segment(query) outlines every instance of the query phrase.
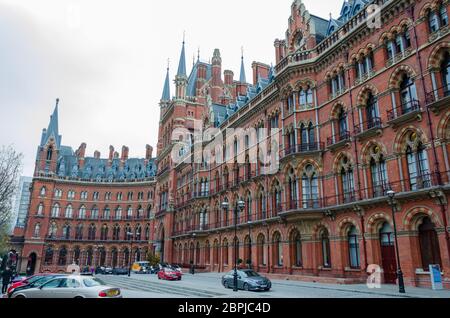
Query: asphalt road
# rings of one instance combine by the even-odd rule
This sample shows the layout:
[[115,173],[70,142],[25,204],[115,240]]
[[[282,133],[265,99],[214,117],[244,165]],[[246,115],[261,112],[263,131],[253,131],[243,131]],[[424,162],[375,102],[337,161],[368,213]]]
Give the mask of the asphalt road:
[[364,285],[334,285],[285,281],[272,281],[273,287],[270,292],[250,292],[240,291],[236,293],[229,289],[225,289],[221,284],[221,274],[209,273],[211,274],[197,274],[195,275],[185,274],[182,281],[166,281],[158,280],[156,275],[132,275],[132,277],[122,276],[98,276],[103,280],[110,285],[122,288],[124,297],[137,298],[263,298],[375,298],[396,298],[400,297],[405,298],[417,297],[436,298],[450,298],[450,291],[432,291],[427,289],[411,288],[407,288],[407,295],[399,295],[396,286],[384,286],[380,289],[370,289]]

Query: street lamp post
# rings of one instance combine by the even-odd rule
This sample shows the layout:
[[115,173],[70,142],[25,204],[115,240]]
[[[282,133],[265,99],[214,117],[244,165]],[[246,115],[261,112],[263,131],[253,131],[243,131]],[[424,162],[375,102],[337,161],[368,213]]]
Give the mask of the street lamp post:
[[127,234],[130,239],[130,249],[129,262],[128,277],[131,277],[132,259],[132,255],[133,249],[132,251],[133,243],[133,233],[129,232],[127,232]]
[[398,237],[397,233],[396,216],[395,218],[396,210],[396,205],[394,200],[395,198],[396,193],[392,190],[391,190],[387,192],[387,193],[389,197],[389,204],[391,205],[393,218],[394,232],[396,249],[397,265],[397,273],[399,285],[399,292],[403,294],[406,293],[404,283],[403,273],[401,267],[399,251]]

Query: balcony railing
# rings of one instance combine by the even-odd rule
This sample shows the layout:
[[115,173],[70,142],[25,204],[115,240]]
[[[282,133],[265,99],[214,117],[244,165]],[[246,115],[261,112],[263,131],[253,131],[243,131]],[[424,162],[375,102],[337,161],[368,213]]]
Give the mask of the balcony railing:
[[[384,181],[378,182],[366,188],[360,189],[358,192],[356,189],[343,193],[327,195],[320,197],[316,196],[308,199],[304,198],[300,199],[294,198],[286,202],[273,204],[272,198],[268,198],[267,206],[262,209],[260,205],[255,209],[258,211],[248,215],[247,211],[240,212],[237,220],[237,224],[240,228],[253,225],[259,222],[276,221],[280,215],[294,214],[299,213],[317,213],[321,214],[325,213],[329,210],[338,210],[342,208],[348,209],[353,204],[364,204],[364,201],[368,201],[367,204],[374,204],[371,200],[377,200],[376,203],[388,203],[387,191],[391,190],[395,191],[398,196],[414,196],[419,191],[424,191],[440,185],[439,179],[439,174],[429,172],[403,180],[392,182]],[[222,217],[218,220],[211,220],[210,224],[188,226],[183,228],[179,227],[175,232],[176,236],[185,235],[189,235],[193,232],[207,232],[220,229],[228,229],[235,226],[234,214],[230,210],[226,219]],[[442,176],[448,172],[441,172]],[[211,212],[211,216],[217,214]]]
[[282,151],[282,157],[291,156],[289,155],[298,154],[302,154],[316,152],[323,151],[324,147],[324,143],[320,143],[315,142],[311,143],[307,143],[301,144],[286,148],[283,153]]
[[381,118],[377,117],[375,117],[368,121],[367,121],[355,126],[355,135],[358,135],[364,132],[369,131],[373,129],[377,129],[382,128],[382,122]]
[[429,105],[430,105],[444,99],[448,97],[450,97],[450,85],[446,85],[446,86],[441,87],[432,91],[427,93],[426,96],[426,104]]
[[328,138],[327,141],[328,148],[329,147],[335,146],[339,144],[350,140],[351,136],[350,132],[346,131],[344,131],[340,133]]
[[401,106],[391,110],[387,111],[388,119],[389,121],[393,121],[403,116],[405,116],[409,114],[415,114],[416,112],[420,112],[421,110],[420,102],[417,100],[413,100],[406,103],[403,103]]

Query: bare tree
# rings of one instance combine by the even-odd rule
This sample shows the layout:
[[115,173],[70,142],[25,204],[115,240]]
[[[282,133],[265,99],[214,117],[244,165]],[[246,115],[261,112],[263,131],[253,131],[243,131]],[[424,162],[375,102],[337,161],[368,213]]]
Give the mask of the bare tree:
[[3,145],[0,149],[0,236],[4,235],[6,230],[7,232],[11,223],[12,211],[12,199],[17,190],[19,178],[22,170],[22,163],[23,155],[19,153],[11,146],[6,147]]

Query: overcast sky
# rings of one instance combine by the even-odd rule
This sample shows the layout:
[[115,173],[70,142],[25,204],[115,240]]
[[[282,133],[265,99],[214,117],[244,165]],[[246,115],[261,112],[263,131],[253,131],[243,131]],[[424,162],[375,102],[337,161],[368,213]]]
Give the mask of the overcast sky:
[[[87,155],[92,156],[96,149],[107,157],[109,145],[113,145],[119,152],[123,144],[130,147],[130,156],[144,157],[146,143],[156,147],[157,140],[159,112],[158,104],[161,97],[168,58],[171,62],[171,80],[173,80],[178,64],[183,32],[186,31],[186,48],[188,73],[199,48],[201,60],[209,61],[215,47],[221,50],[224,69],[233,69],[236,78],[239,72],[241,48],[244,45],[247,79],[251,79],[251,61],[274,63],[274,40],[285,36],[292,0],[172,0],[168,1],[126,0],[0,0],[0,145],[12,145],[25,155],[24,175],[32,175],[36,152],[42,129],[47,127],[57,97],[61,99],[59,111],[59,126],[63,144],[77,149],[82,142],[88,143]],[[342,4],[342,0],[303,0],[310,13],[327,18],[330,12],[337,17]],[[171,91],[173,96],[174,90],[172,82]]]

